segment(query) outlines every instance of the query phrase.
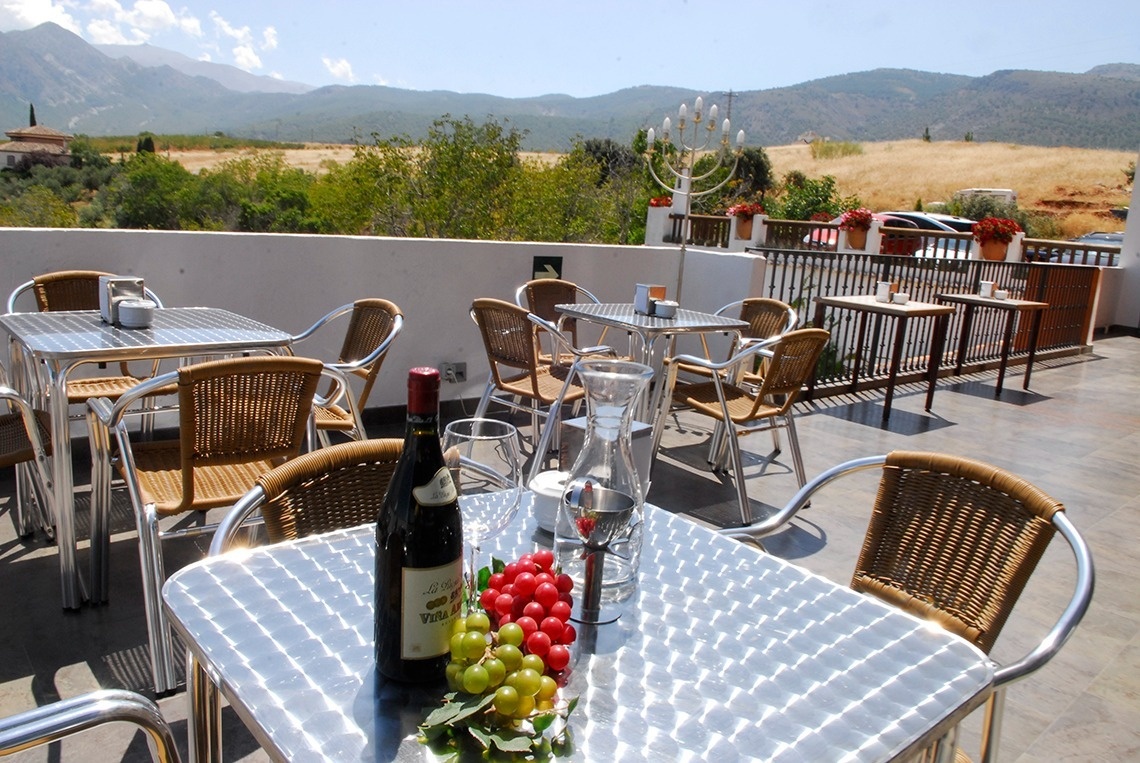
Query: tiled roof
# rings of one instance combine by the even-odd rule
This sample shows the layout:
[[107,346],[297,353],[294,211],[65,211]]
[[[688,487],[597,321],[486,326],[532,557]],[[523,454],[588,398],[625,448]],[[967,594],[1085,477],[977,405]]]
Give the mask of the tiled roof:
[[36,125],[8,131],[5,134],[14,139],[18,139],[23,138],[27,139],[44,138],[49,138],[69,140],[75,136],[41,125]]
[[23,140],[19,141],[11,141],[0,145],[0,153],[31,153],[40,152],[63,155],[68,153],[67,149],[62,145],[58,143],[50,143]]

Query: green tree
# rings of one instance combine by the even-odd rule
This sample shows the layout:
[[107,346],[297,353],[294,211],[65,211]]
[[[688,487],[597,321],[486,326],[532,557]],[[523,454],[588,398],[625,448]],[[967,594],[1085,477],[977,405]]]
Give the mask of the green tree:
[[138,153],[129,159],[121,175],[108,191],[105,206],[114,210],[115,227],[124,228],[179,230],[185,199],[193,197],[197,178],[180,164],[152,153]]
[[641,156],[632,149],[611,139],[588,139],[581,145],[581,149],[602,167],[597,186],[602,186],[613,177],[626,175],[640,166],[644,161]]
[[404,149],[392,143],[378,140],[373,146],[357,144],[352,160],[343,165],[334,165],[314,182],[310,190],[313,215],[321,232],[357,235],[380,235],[403,236],[410,234],[412,212],[410,180],[413,170],[414,149]]
[[814,214],[825,213],[832,217],[839,215],[844,210],[862,205],[857,196],[841,197],[837,189],[835,179],[832,175],[813,180],[797,170],[786,174],[781,189],[781,195],[772,212],[789,220],[809,220]]
[[0,203],[0,227],[75,228],[79,218],[74,209],[45,186],[32,186],[19,195]]
[[514,181],[508,213],[500,235],[510,240],[573,242],[597,242],[600,228],[617,228],[619,224],[613,217],[613,208],[605,203],[605,196],[598,192],[599,178],[605,171],[595,158],[580,145],[553,165],[537,161],[527,162]]

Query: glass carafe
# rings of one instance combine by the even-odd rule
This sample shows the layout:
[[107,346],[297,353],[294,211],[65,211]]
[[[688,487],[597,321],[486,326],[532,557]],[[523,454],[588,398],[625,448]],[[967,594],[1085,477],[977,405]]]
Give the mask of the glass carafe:
[[[563,570],[574,578],[576,604],[589,594],[586,585],[587,560],[597,552],[591,564],[600,574],[600,596],[609,617],[593,621],[600,622],[615,619],[621,608],[612,606],[628,599],[636,589],[644,520],[644,494],[633,456],[631,431],[633,404],[646,388],[654,372],[647,365],[623,360],[597,359],[579,363],[579,378],[586,392],[587,426],[582,448],[569,472],[555,534],[555,550]],[[623,527],[607,534],[604,545],[597,539],[588,547],[577,530],[582,527],[579,511],[582,495],[590,496],[599,509],[603,502],[632,506],[632,511],[622,511]]]

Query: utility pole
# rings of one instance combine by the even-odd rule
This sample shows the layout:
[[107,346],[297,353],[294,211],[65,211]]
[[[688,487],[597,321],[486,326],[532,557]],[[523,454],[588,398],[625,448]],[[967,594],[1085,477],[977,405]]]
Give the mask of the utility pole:
[[730,89],[729,91],[721,93],[721,95],[725,96],[727,100],[726,113],[726,117],[731,120],[731,116],[732,102],[738,96]]

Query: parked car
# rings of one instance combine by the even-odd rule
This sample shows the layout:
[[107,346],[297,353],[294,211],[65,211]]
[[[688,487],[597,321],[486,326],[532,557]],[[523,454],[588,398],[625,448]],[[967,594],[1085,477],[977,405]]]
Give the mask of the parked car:
[[[1109,266],[1119,266],[1120,254],[1119,248],[1123,245],[1124,234],[1119,232],[1093,232],[1071,240],[1073,244],[1072,248],[1055,248],[1049,259],[1050,262],[1071,264],[1083,264]],[[1100,247],[1115,247],[1116,251],[1105,251]],[[1080,245],[1096,246],[1098,249],[1086,249]]]
[[[920,245],[920,239],[911,237],[903,238],[886,234],[883,238],[880,247],[880,254],[897,254],[912,255],[917,251]],[[836,250],[838,243],[838,229],[817,229],[804,238],[804,243],[813,249]],[[872,219],[880,221],[882,228],[901,228],[918,230],[919,226],[912,221],[897,216],[893,213],[872,213]],[[829,222],[837,225],[840,221],[841,217],[837,217]]]
[[953,231],[961,233],[972,233],[972,227],[976,221],[963,217],[939,213],[932,213],[908,211],[890,211],[883,214],[912,221],[919,228],[925,230],[936,230]]

